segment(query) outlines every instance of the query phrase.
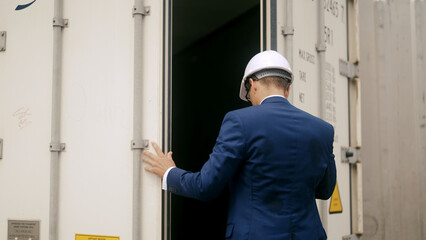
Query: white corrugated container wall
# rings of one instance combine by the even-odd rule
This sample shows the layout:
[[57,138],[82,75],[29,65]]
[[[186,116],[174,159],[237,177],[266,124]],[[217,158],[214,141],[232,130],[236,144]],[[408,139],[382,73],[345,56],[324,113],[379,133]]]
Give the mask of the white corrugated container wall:
[[361,64],[360,73],[363,80],[362,89],[362,110],[363,162],[365,167],[364,176],[364,200],[365,232],[364,239],[384,239],[388,240],[405,239],[426,239],[426,127],[426,77],[425,73],[426,65],[426,9],[424,0],[403,0],[397,1],[377,0],[360,1],[360,20]]
[[[63,29],[63,49],[61,131],[61,142],[66,143],[66,150],[60,153],[59,204],[59,239],[71,239],[76,233],[87,234],[119,236],[123,239],[132,239],[132,150],[133,98],[134,24],[132,15],[133,1],[129,0],[120,2],[109,0],[99,2],[77,0],[64,2],[64,18],[69,19],[69,26]],[[41,220],[41,239],[47,239],[49,234],[49,175],[50,159],[49,148],[52,80],[52,27],[53,3],[39,0],[26,9],[15,11],[16,3],[9,1],[0,2],[0,31],[7,31],[7,50],[0,53],[0,137],[4,140],[3,157],[0,161],[0,223],[0,233],[7,233],[7,219],[22,219]],[[352,233],[350,216],[350,185],[349,164],[341,162],[341,146],[349,146],[349,109],[348,78],[339,73],[339,60],[348,60],[347,15],[348,4],[346,0],[318,1],[291,1],[261,0],[266,29],[262,29],[263,49],[275,49],[286,55],[293,53],[290,60],[296,79],[293,87],[291,100],[293,104],[332,123],[336,133],[334,149],[338,171],[338,183],[343,212],[328,215],[330,201],[319,203],[321,213],[329,239],[339,239]],[[150,15],[143,18],[143,87],[143,138],[161,142],[164,115],[163,110],[163,55],[163,31],[164,10],[163,1],[145,0],[144,5],[150,6]],[[142,239],[161,239],[162,215],[160,180],[141,170],[142,178],[142,203],[141,229]],[[285,36],[281,34],[282,28],[288,26],[287,6],[292,6],[293,43],[289,46],[287,27]],[[320,11],[324,13],[324,30],[319,23]],[[324,43],[318,44],[322,34]],[[322,53],[326,60],[321,62]],[[323,10],[320,3],[326,4]]]
[[[134,24],[132,15],[133,1],[107,1],[102,2],[88,1],[64,1],[64,18],[69,19],[69,26],[63,29],[63,49],[61,131],[61,142],[66,143],[66,150],[60,153],[59,202],[59,239],[72,239],[76,233],[119,236],[123,239],[132,239],[132,150],[133,98]],[[52,77],[52,29],[53,1],[36,1],[26,9],[15,11],[16,2],[2,0],[0,8],[0,31],[7,31],[7,50],[0,53],[0,137],[4,141],[3,156],[0,162],[0,240],[7,234],[7,219],[40,220],[41,239],[47,239],[49,234],[49,180],[50,157],[49,147],[50,137]],[[144,139],[161,142],[162,134],[162,33],[163,18],[162,1],[145,0],[143,4],[151,6],[150,14],[143,19],[143,65],[143,121],[142,132]],[[160,180],[141,169],[142,209],[141,235],[142,239],[161,239],[161,195]]]

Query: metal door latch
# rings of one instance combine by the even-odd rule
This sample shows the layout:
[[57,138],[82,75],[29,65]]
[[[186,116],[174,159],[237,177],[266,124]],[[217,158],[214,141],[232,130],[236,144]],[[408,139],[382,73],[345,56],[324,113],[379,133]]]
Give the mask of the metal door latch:
[[66,147],[66,144],[64,143],[50,143],[50,152],[60,152],[65,151]]
[[286,36],[289,35],[294,35],[294,28],[292,27],[284,26],[286,27],[282,27],[281,30],[282,35]]
[[59,27],[63,28],[68,27],[69,21],[68,19],[54,18],[53,17],[52,23],[54,27]]
[[356,240],[360,239],[360,235],[354,234],[350,234],[352,235],[347,235],[342,237],[342,240]]
[[131,144],[131,148],[134,149],[148,149],[149,147],[149,140],[145,139],[143,140],[132,140]]
[[361,151],[360,147],[343,147],[342,145],[341,150],[341,161],[344,163],[355,164],[361,162]]
[[318,43],[317,42],[316,47],[317,52],[325,52],[327,48],[326,44],[324,43]]
[[151,11],[151,7],[149,6],[139,6],[141,5],[137,6],[136,5],[133,7],[132,14],[134,16],[138,14],[142,15],[143,16],[149,16]]

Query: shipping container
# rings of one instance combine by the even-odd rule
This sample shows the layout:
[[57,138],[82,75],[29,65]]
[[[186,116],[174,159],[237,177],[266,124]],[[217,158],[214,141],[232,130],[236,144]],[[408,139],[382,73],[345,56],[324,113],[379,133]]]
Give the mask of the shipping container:
[[388,240],[407,239],[426,239],[426,78],[426,9],[424,0],[402,0],[400,1],[359,1],[360,11],[360,27],[361,63],[360,71],[362,82],[361,94],[362,104],[362,137],[363,149],[362,158],[364,169],[364,230],[363,239],[368,240],[384,239]]
[[258,52],[271,49],[282,53],[290,62],[295,78],[289,99],[294,105],[331,123],[335,129],[334,153],[338,173],[336,188],[331,200],[317,202],[323,224],[329,239],[358,239],[362,233],[362,167],[360,161],[360,116],[358,67],[358,2],[354,0],[264,0],[205,1],[187,0],[62,1],[1,1],[0,11],[0,239],[88,239],[102,236],[107,239],[223,239],[225,234],[228,194],[226,189],[217,200],[203,202],[172,195],[161,190],[161,180],[142,169],[146,165],[140,161],[143,149],[151,149],[151,142],[158,142],[165,151],[173,151],[177,166],[192,171],[198,171],[207,159],[214,145],[223,118],[227,111],[250,106],[239,99],[238,93],[245,66],[251,57]]

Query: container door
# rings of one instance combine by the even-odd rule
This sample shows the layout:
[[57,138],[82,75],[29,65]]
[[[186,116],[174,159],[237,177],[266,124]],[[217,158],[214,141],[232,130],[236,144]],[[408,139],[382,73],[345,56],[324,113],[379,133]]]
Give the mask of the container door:
[[[324,8],[319,7],[319,0],[287,1],[266,0],[234,1],[221,5],[214,1],[181,0],[183,1],[168,1],[168,30],[170,43],[166,45],[169,55],[169,73],[165,78],[168,83],[166,108],[169,112],[166,127],[166,143],[174,153],[174,158],[178,166],[191,171],[199,171],[207,159],[213,147],[223,118],[226,112],[249,105],[238,99],[239,85],[245,66],[250,58],[257,52],[270,49],[277,50],[288,58],[295,74],[295,79],[290,98],[294,105],[316,116],[321,117],[333,125],[335,129],[334,153],[338,171],[336,192],[333,196],[333,201],[318,201],[318,205],[329,239],[339,239],[351,233],[350,226],[350,176],[349,165],[341,162],[341,146],[349,146],[348,78],[339,74],[339,59],[347,60],[347,0],[336,0],[324,1]],[[222,239],[225,233],[228,192],[224,191],[219,199],[207,203],[171,195],[165,196],[164,239],[196,239],[201,236],[205,239]],[[319,28],[319,9],[324,12],[325,26]],[[325,86],[321,92],[320,78],[321,69]],[[324,37],[324,44],[318,44],[320,31]],[[325,51],[324,60],[320,62],[320,53]],[[217,93],[217,84],[220,84],[221,91]],[[320,105],[322,96],[324,98],[322,110]]]
[[[3,141],[0,146],[0,239],[16,236],[16,232],[9,232],[9,220],[15,221],[16,226],[23,220],[29,220],[38,230],[34,229],[26,236],[48,238],[49,180],[49,159],[51,92],[52,25],[53,5],[48,1],[36,1],[30,5],[31,1],[0,1],[0,30],[2,37],[0,51],[0,137]],[[52,14],[44,14],[48,12]]]
[[[133,0],[117,1],[113,0],[93,1],[76,0],[64,2],[64,18],[69,20],[68,26],[62,29],[62,58],[61,117],[60,122],[61,142],[66,144],[65,151],[60,152],[58,219],[58,239],[89,239],[83,237],[77,238],[75,234],[94,235],[91,239],[111,239],[103,236],[125,239],[132,239],[133,153],[131,144],[133,123],[133,99],[134,35]],[[22,0],[22,1],[0,1],[0,239],[49,239],[49,208],[51,155],[49,146],[51,135],[53,28],[52,24],[54,1]],[[161,110],[162,88],[161,84],[162,54],[162,17],[162,1],[147,0],[143,3],[151,7],[150,15],[144,18],[142,48],[144,60],[142,66],[135,66],[143,69],[143,124],[142,128],[144,140],[161,142],[162,119]],[[140,226],[135,226],[140,230],[142,239],[161,239],[161,180],[140,168],[141,175]],[[28,223],[33,229],[18,228]],[[3,50],[3,38],[6,44]]]
[[[350,178],[349,164],[341,162],[341,146],[349,146],[349,113],[348,78],[340,74],[339,67],[340,60],[348,60],[347,0],[286,0],[282,1],[268,0],[266,4],[266,45],[266,49],[273,49],[282,53],[288,58],[293,70],[295,78],[290,99],[295,106],[323,119],[333,125],[335,132],[334,152],[337,171],[337,184],[335,192],[330,200],[317,202],[318,209],[325,229],[329,239],[339,239],[351,233]],[[324,25],[320,23],[320,17],[324,17]],[[321,58],[322,52],[325,52],[325,58]]]

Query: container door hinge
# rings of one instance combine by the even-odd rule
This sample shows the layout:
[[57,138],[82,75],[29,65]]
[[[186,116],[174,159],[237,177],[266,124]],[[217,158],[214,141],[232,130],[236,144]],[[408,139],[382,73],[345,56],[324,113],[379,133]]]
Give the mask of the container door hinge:
[[149,140],[145,139],[143,140],[132,140],[131,143],[131,148],[134,149],[148,149],[149,147]]
[[57,18],[53,18],[52,23],[54,28],[55,27],[59,27],[63,28],[68,27],[68,23],[69,23],[68,19]]
[[362,162],[361,161],[361,151],[360,147],[343,147],[342,145],[341,150],[341,161],[344,163],[354,164]]
[[3,147],[3,139],[0,138],[0,159],[4,158],[2,157]]
[[6,51],[6,42],[7,32],[5,31],[0,31],[0,52]]
[[64,143],[50,143],[50,152],[60,152],[65,151],[66,147],[66,144]]
[[150,15],[151,7],[149,6],[136,6],[136,4],[133,8],[132,15],[134,16],[138,14],[144,16],[148,16]]
[[354,64],[354,63],[339,59],[339,71],[341,75],[346,76],[346,77],[351,79],[359,77],[359,69],[358,64]]
[[357,234],[350,234],[352,235],[347,235],[342,237],[342,240],[359,240],[361,237],[361,235]]

